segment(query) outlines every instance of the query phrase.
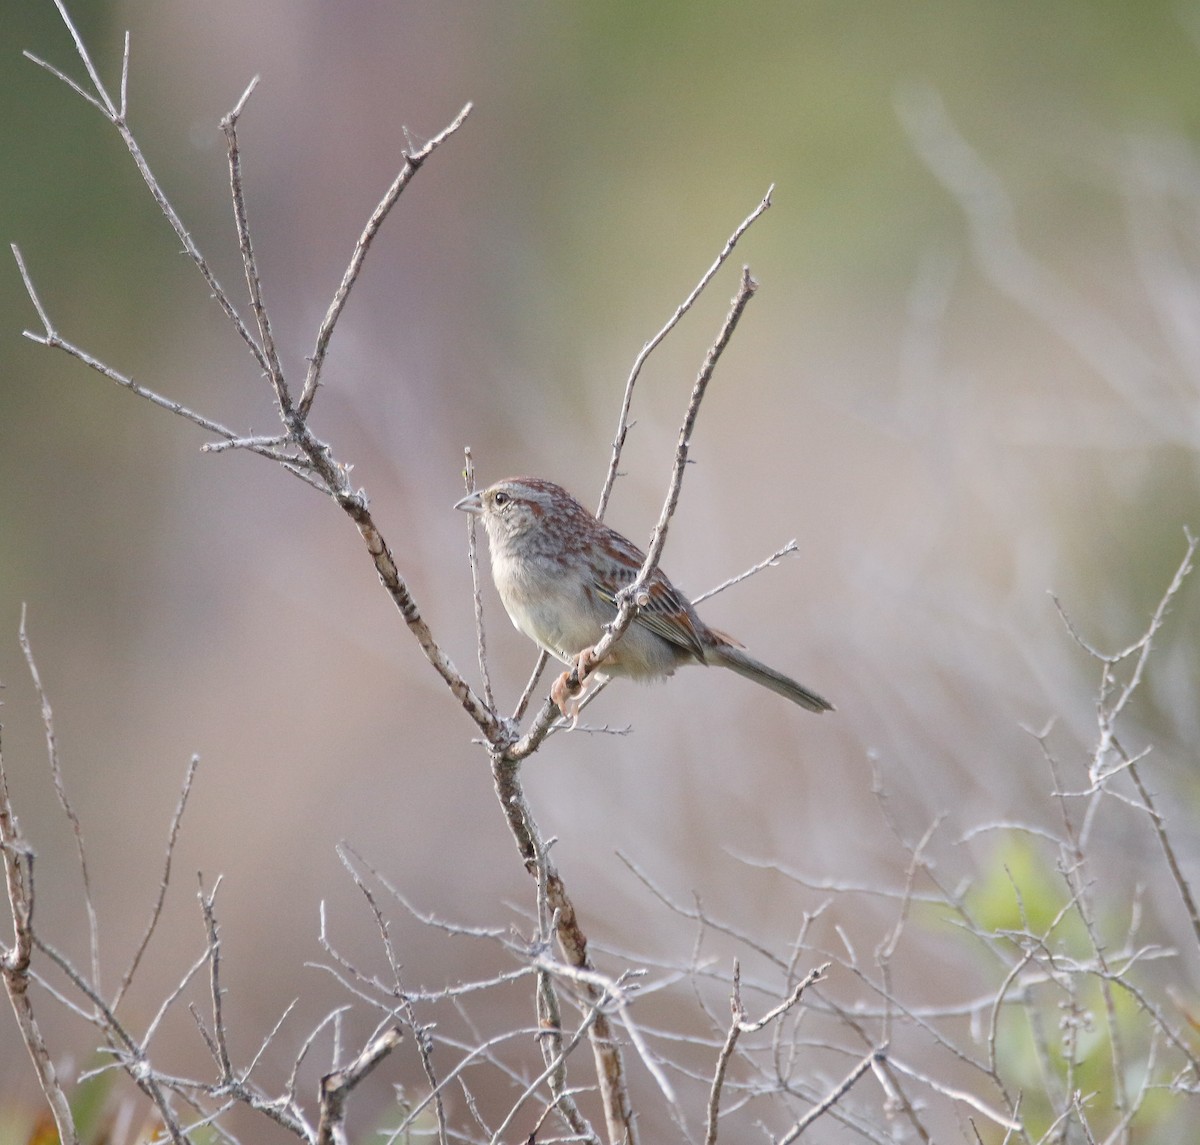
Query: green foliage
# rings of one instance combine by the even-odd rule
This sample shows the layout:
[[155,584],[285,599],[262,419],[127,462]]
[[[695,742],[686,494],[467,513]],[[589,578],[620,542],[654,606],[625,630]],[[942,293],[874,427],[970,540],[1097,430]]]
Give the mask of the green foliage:
[[1014,830],[1004,833],[981,878],[967,893],[964,913],[972,929],[959,928],[977,956],[980,942],[1001,958],[1004,987],[988,1039],[997,1074],[1010,1094],[1019,1095],[1022,1121],[1035,1142],[1062,1123],[1062,1112],[1077,1094],[1079,1107],[1070,1120],[1084,1121],[1096,1139],[1104,1139],[1120,1126],[1126,1110],[1137,1104],[1129,1124],[1143,1139],[1180,1140],[1193,1113],[1171,1088],[1181,1060],[1164,1053],[1163,1029],[1141,1000],[1145,997],[1130,951],[1121,949],[1130,908],[1117,881],[1086,883],[1083,900],[1075,891],[1082,864],[1071,881],[1065,876],[1067,856],[1030,833]]
[[983,928],[993,933],[1020,932],[1048,936],[1052,928],[1059,939],[1063,938],[1062,927],[1071,925],[1067,919],[1061,917],[1067,894],[1061,874],[1047,862],[1041,847],[1028,835],[1014,831],[1006,834],[986,868],[983,879],[972,887],[968,900],[968,906],[972,915]]

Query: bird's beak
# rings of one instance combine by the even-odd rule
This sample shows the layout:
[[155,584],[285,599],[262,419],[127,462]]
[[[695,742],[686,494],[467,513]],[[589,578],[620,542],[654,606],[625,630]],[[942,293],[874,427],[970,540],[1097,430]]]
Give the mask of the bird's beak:
[[460,510],[476,515],[482,515],[483,511],[483,507],[481,497],[481,493],[477,491],[465,497],[455,504],[454,508]]

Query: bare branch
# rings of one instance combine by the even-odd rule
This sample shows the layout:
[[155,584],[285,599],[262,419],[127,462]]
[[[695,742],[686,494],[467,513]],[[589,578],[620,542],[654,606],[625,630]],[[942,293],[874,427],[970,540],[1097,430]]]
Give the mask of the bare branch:
[[718,1054],[708,1098],[706,1113],[705,1145],[716,1145],[720,1104],[727,1068],[740,1035],[745,1013],[741,998],[740,983],[740,965],[736,957],[733,964],[730,1004],[732,1018],[724,1042]]
[[102,109],[112,117],[117,111],[104,86],[85,46],[67,11],[64,0],[54,0],[55,5],[73,41],[76,51],[84,65],[92,85],[99,98]]
[[294,1104],[298,1077],[299,1072],[307,1056],[320,1033],[329,1025],[350,1009],[349,1005],[336,1008],[325,1016],[313,1029],[303,1043],[293,1065],[285,1086],[283,1101],[290,1106]]
[[[584,1037],[590,1032],[601,1015],[601,1007],[607,999],[602,996],[595,1000],[577,1029],[571,1038],[545,1067],[526,1087],[497,1129],[492,1134],[491,1145],[499,1145],[505,1132],[510,1127],[518,1112],[543,1084],[559,1071],[567,1058],[581,1043]],[[626,1138],[612,1138],[613,1142]]]
[[527,684],[514,710],[512,720],[518,723],[523,717],[549,659],[549,654],[542,650],[538,655]]
[[608,648],[612,646],[632,621],[640,604],[639,598],[659,562],[665,545],[668,528],[677,506],[695,425],[700,407],[720,356],[728,344],[744,310],[755,293],[758,284],[744,267],[740,284],[720,333],[705,357],[692,392],[680,431],[668,490],[641,569],[631,585],[621,591],[622,607],[618,611],[618,618],[594,651],[596,661],[602,661],[604,640],[610,638]]
[[124,100],[128,79],[128,50],[124,55],[122,69],[122,99],[120,107],[115,106],[101,82],[87,49],[73,24],[62,0],[53,0],[71,35],[77,52],[84,65],[96,94],[92,95],[61,72],[35,57],[29,57],[50,71],[104,115],[116,128],[140,173],[156,204],[184,246],[184,250],[203,277],[213,297],[263,370],[269,372],[267,360],[202,254],[199,248],[170,203],[152,171],[126,121]]
[[128,85],[131,43],[130,33],[127,29],[124,34],[120,86],[120,95],[118,113],[120,119],[124,120],[127,114],[128,102]]
[[899,1061],[890,1055],[887,1060],[891,1067],[924,1084],[955,1101],[967,1104],[1010,1133],[1020,1133],[1023,1129],[1021,1122],[1008,1117],[1001,1112],[993,1108],[968,1091],[944,1085],[933,1078]]
[[206,944],[205,949],[194,961],[171,992],[167,994],[154,1016],[147,1027],[141,1043],[143,1050],[148,1047],[167,1012],[174,1003],[182,994],[192,980],[209,961],[209,952]]
[[[1165,818],[1156,808],[1152,795],[1146,786],[1134,761],[1128,760],[1128,770],[1151,821],[1173,881],[1184,904],[1196,941],[1200,946],[1200,913],[1188,882],[1167,831]],[[1118,743],[1117,748],[1124,754]]]
[[353,1089],[389,1054],[401,1043],[402,1035],[398,1028],[392,1027],[374,1039],[349,1066],[326,1075],[322,1079],[320,1089],[320,1115],[315,1145],[349,1145],[344,1124],[347,1100]]
[[[567,965],[585,972],[595,971],[588,954],[588,940],[579,923],[574,906],[558,873],[550,859],[519,780],[517,764],[499,750],[492,752],[492,770],[497,796],[525,866],[531,876],[544,882],[543,892],[549,910],[556,921],[556,936]],[[582,984],[586,997],[595,1010],[595,1016],[587,1031],[595,1059],[610,1141],[637,1145],[638,1137],[620,1049],[607,1014],[595,1006],[602,992],[585,979]]]
[[52,75],[63,83],[88,103],[105,115],[109,114],[108,110],[101,101],[87,91],[78,83],[55,66],[26,49],[23,56]]

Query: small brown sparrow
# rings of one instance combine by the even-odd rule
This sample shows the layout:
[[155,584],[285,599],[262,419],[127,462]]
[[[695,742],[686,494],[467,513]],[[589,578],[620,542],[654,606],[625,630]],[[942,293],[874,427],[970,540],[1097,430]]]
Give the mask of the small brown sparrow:
[[[579,667],[581,680],[598,665],[588,654],[617,615],[616,595],[636,578],[645,558],[640,548],[599,520],[559,485],[536,478],[521,477],[502,480],[457,502],[455,508],[480,516],[488,534],[494,581],[513,625],[559,661]],[[599,666],[603,673],[643,681],[671,676],[677,667],[693,663],[724,666],[814,712],[832,711],[832,703],[752,657],[728,636],[707,626],[661,570],[656,568],[647,584],[646,596],[632,624]],[[565,715],[576,715],[578,708],[568,697],[568,673],[563,673],[551,693]]]

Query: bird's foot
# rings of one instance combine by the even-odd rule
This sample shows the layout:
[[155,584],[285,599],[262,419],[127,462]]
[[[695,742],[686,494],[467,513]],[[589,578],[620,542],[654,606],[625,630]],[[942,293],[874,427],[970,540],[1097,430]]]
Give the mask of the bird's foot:
[[551,689],[551,698],[558,707],[564,718],[571,720],[570,727],[572,731],[577,725],[583,689],[581,684],[571,685],[571,671],[564,671],[555,681]]
[[579,682],[573,686],[571,681],[572,671],[565,671],[556,679],[551,689],[551,697],[565,719],[569,719],[571,731],[577,726],[581,706],[588,678],[600,663],[594,656],[591,648],[585,648],[575,659],[574,672],[577,676]]

